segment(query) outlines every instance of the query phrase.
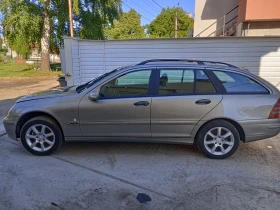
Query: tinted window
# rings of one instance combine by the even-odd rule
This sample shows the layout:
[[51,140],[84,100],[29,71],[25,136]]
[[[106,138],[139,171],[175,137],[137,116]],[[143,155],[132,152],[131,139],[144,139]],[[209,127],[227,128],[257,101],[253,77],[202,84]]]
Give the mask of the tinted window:
[[199,94],[204,94],[215,93],[216,91],[213,85],[207,75],[201,70],[197,70],[196,73],[196,90],[195,92]]
[[117,78],[117,81],[116,81],[118,85],[148,85],[151,72],[152,71],[148,70],[146,71],[139,71],[128,73],[124,75],[120,76],[122,77]]
[[243,75],[241,75],[236,73],[228,72],[217,71],[213,71],[218,78],[222,83],[228,93],[269,93],[269,91],[261,85],[256,82],[253,80]]
[[142,70],[140,71],[130,72],[126,74],[112,80],[106,84],[101,87],[100,92],[100,98],[131,97],[135,97],[144,96],[147,94],[150,76],[151,74],[151,70]]
[[194,92],[198,94],[202,94],[215,93],[216,91],[214,87],[207,76],[204,72],[203,70],[161,70],[160,72],[159,93],[161,95],[166,95],[187,94],[193,94]]
[[192,70],[161,70],[160,73],[159,90],[159,94],[162,95],[191,94],[194,92],[194,71]]

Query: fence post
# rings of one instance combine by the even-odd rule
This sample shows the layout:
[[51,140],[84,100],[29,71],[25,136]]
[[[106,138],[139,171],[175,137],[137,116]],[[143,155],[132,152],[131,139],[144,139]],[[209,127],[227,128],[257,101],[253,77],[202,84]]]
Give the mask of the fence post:
[[65,60],[64,58],[65,64],[62,64],[62,66],[65,66],[65,76],[67,83],[68,86],[74,85],[74,81],[73,62],[72,43],[72,41],[73,41],[71,37],[65,36],[64,39],[64,46]]
[[225,29],[226,19],[226,15],[224,15],[223,20],[223,36],[225,36]]

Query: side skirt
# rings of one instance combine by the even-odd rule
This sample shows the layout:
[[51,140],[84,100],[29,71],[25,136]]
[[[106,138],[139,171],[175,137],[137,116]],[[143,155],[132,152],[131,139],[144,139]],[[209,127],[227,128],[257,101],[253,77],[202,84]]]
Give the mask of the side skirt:
[[186,144],[191,145],[194,143],[194,139],[192,138],[162,138],[136,137],[82,137],[78,136],[80,137],[65,137],[65,141],[68,142],[128,142],[132,143],[136,142],[151,143],[160,143],[179,144]]

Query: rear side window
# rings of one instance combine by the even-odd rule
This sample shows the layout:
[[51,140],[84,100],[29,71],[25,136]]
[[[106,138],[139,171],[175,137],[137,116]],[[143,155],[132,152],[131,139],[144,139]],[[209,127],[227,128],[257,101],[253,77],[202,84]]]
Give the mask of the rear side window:
[[213,71],[214,73],[218,78],[221,82],[228,93],[248,93],[259,94],[257,93],[264,94],[269,94],[269,91],[264,87],[258,83],[251,79],[243,75],[237,74],[237,73],[218,71]]
[[200,94],[204,94],[215,93],[216,91],[213,85],[207,75],[201,70],[197,70],[196,73],[196,93]]
[[195,75],[193,70],[161,70],[160,73],[159,90],[159,94],[162,95],[169,95],[188,94],[192,94],[194,91],[194,77]]
[[169,95],[192,94],[209,94],[217,92],[208,77],[204,72],[203,70],[190,70],[192,69],[180,70],[176,69],[172,70],[171,69],[169,70],[161,70],[160,72],[159,91],[159,95]]

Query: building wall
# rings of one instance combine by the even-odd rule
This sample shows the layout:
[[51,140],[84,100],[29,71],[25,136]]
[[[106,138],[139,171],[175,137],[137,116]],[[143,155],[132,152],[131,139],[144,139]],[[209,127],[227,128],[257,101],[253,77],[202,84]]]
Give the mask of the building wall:
[[[194,29],[194,36],[196,36],[202,31],[209,26],[214,23],[232,9],[238,5],[238,0],[196,0],[195,7]],[[222,26],[223,20],[220,20],[210,28],[206,31],[199,36],[201,37],[205,37],[210,35],[213,36],[215,35],[210,33],[214,32],[218,27]],[[237,10],[230,15],[229,15],[227,20],[229,20],[236,15],[237,15]]]
[[65,47],[65,58],[62,65],[67,75],[67,85],[75,85],[84,83],[104,73],[112,70],[121,66],[133,64],[149,59],[163,58],[199,59],[203,60],[227,62],[240,67],[248,68],[251,72],[264,78],[280,88],[280,37],[226,37],[204,38],[168,39],[152,39],[97,41],[73,39],[68,37],[64,39]]
[[238,14],[238,18],[237,22],[238,24],[245,21],[246,17],[247,1],[248,0],[239,0],[239,1],[238,5],[239,3]]
[[248,22],[240,23],[240,28],[238,28],[238,30],[237,35],[242,36],[280,36],[280,21],[260,21],[256,22]]
[[278,0],[239,0],[239,22],[250,21],[254,20],[255,21],[280,20],[280,1]]
[[236,35],[239,36],[280,36],[280,0],[239,0],[238,23],[237,31]]

